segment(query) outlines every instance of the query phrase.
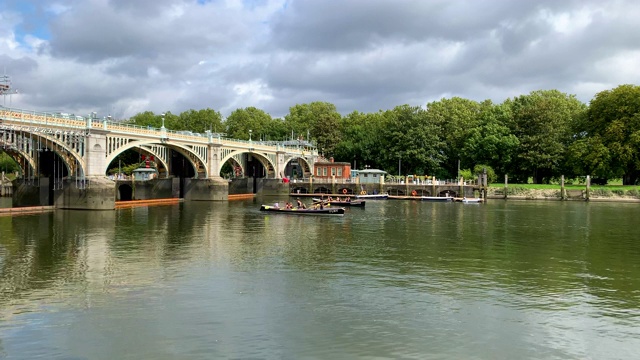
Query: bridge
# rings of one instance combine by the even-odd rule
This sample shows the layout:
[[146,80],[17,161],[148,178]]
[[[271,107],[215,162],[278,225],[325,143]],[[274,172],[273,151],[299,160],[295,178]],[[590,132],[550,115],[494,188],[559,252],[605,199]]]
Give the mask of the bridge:
[[[53,190],[57,190],[56,182],[72,179],[78,189],[84,188],[87,180],[105,178],[108,170],[119,155],[128,150],[135,149],[146,156],[153,157],[158,169],[160,178],[169,178],[177,160],[187,164],[189,179],[208,179],[222,184],[221,172],[227,161],[242,174],[249,174],[250,163],[254,171],[253,176],[276,179],[284,177],[289,164],[296,163],[304,177],[313,174],[313,167],[319,155],[317,150],[311,143],[300,141],[276,142],[250,141],[224,138],[219,134],[208,132],[203,134],[165,129],[164,125],[160,128],[145,127],[90,117],[72,116],[67,114],[33,111],[0,106],[0,148],[14,158],[21,166],[24,178],[35,178],[46,174],[53,179]],[[259,163],[262,173],[255,174],[255,167]],[[184,171],[180,176],[185,177]]]
[[170,150],[177,152],[187,159],[194,170],[195,178],[208,178],[219,177],[223,165],[229,160],[240,167],[245,174],[247,169],[247,153],[257,159],[265,169],[265,178],[282,178],[287,164],[297,159],[306,175],[313,174],[313,165],[318,156],[317,150],[307,142],[264,142],[222,138],[219,134],[208,132],[204,134],[169,130],[163,127],[159,129],[85,117],[13,109],[0,106],[0,147],[22,164],[27,165],[38,174],[38,154],[42,151],[52,151],[63,161],[68,174],[77,174],[81,176],[105,176],[108,168],[118,155],[127,150],[135,148],[157,160],[159,172],[168,178],[171,159]]

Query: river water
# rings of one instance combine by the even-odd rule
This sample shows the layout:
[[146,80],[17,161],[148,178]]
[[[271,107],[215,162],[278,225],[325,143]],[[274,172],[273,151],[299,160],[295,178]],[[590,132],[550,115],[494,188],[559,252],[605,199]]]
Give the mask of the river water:
[[260,200],[241,202],[189,202],[173,205],[100,212],[66,211],[0,218],[0,358],[15,359],[567,359],[636,359],[640,351],[640,206],[634,204],[567,202],[491,201],[485,204],[433,203],[405,201],[368,201],[366,209],[350,208],[343,218],[310,217],[260,213]]

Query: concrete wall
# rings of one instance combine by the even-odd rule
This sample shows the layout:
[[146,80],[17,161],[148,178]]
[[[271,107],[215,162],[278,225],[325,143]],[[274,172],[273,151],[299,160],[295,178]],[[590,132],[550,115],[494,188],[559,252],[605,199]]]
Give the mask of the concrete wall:
[[207,179],[185,179],[184,199],[188,201],[224,201],[228,200],[229,188],[229,181],[221,178],[209,178]]
[[13,191],[12,200],[13,207],[38,206],[46,206],[50,205],[49,190],[49,178],[42,178],[34,180],[34,184],[25,183],[22,179],[17,179],[12,182]]
[[236,179],[232,179],[232,181],[228,183],[228,194],[248,194],[253,193],[253,178],[238,178]]
[[259,193],[262,195],[272,195],[277,196],[288,195],[290,191],[289,188],[289,184],[283,183],[281,179],[276,179],[258,178],[256,182],[257,193]]
[[[136,181],[132,184],[133,190],[133,199],[136,200],[158,199],[178,197],[179,195],[179,179],[171,178],[167,179],[156,179],[144,181]],[[174,189],[174,183],[177,183],[178,194],[176,196]]]
[[54,190],[54,204],[55,208],[60,209],[95,210],[111,210],[115,209],[115,204],[116,192],[115,181],[109,179],[103,176],[96,177],[88,177],[84,188],[80,186],[72,179],[65,179],[61,190]]

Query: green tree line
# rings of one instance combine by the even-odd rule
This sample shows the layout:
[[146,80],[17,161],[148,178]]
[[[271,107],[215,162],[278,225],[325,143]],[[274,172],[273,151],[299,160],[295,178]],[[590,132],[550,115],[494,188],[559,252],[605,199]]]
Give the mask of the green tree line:
[[499,177],[508,174],[511,182],[527,182],[531,177],[535,183],[547,183],[564,175],[570,177],[590,175],[600,182],[622,177],[624,184],[638,184],[640,173],[640,86],[623,85],[596,94],[588,105],[581,102],[574,96],[555,90],[539,90],[494,104],[490,99],[480,102],[457,97],[432,102],[422,106],[401,105],[392,109],[369,113],[355,111],[343,117],[332,103],[316,102],[292,106],[285,118],[274,118],[262,110],[252,107],[234,110],[225,120],[218,111],[210,109],[190,110],[177,115],[168,112],[163,115],[146,112],[135,115],[128,121],[138,125],[160,127],[164,116],[165,127],[175,130],[224,132],[226,137],[260,141],[301,139],[313,141],[324,156],[351,163],[359,168],[370,166],[396,175],[400,164],[402,174],[432,175],[438,178],[457,178],[459,169],[489,169]]

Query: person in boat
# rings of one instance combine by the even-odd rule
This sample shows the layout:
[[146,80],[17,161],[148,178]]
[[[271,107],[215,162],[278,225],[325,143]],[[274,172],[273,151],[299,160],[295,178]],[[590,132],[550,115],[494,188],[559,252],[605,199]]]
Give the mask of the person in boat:
[[335,198],[337,199],[334,201],[338,202],[341,202],[341,198],[339,196]]
[[274,205],[274,207],[278,209],[279,207],[279,202],[275,202]]
[[300,198],[297,198],[297,205],[298,209],[306,209],[306,206],[301,202]]
[[350,196],[347,196],[345,200],[347,202],[351,202],[351,200]]
[[333,201],[333,198],[330,196],[329,196],[327,201],[329,202]]

